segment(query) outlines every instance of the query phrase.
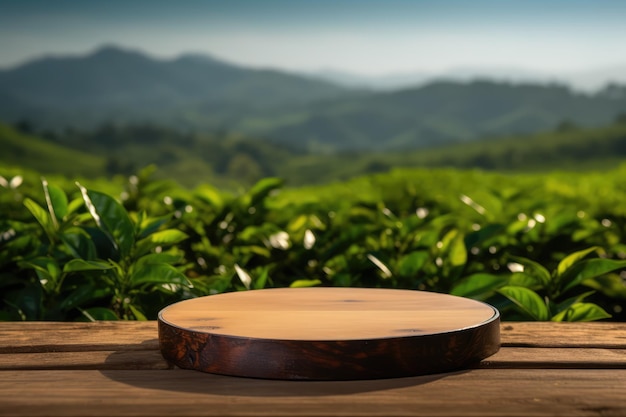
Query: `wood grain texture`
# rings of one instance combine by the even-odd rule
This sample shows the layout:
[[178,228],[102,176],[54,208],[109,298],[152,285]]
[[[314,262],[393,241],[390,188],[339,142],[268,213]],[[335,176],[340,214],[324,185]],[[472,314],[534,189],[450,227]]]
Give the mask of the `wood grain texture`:
[[0,370],[20,369],[24,370],[69,369],[97,370],[124,369],[129,370],[140,369],[144,370],[155,369],[169,369],[174,368],[163,357],[158,349],[152,350],[89,351],[30,353],[8,353],[0,354]]
[[311,381],[274,381],[227,377],[183,370],[149,371],[2,371],[0,377],[0,416],[112,416],[253,416],[513,416],[626,416],[626,402],[623,395],[626,384],[626,370],[479,370],[387,380],[319,382]]
[[499,350],[499,314],[493,307],[468,299],[441,294],[416,291],[376,289],[334,288],[305,288],[301,289],[276,289],[224,294],[185,301],[166,308],[159,313],[159,335],[161,350],[167,360],[182,368],[227,375],[278,379],[344,380],[403,377],[458,369],[478,362]]
[[626,348],[626,323],[610,322],[572,323],[562,322],[507,322],[501,324],[501,342],[503,346],[548,347],[591,347],[614,348]]
[[[27,322],[0,322],[0,353],[95,350],[136,350],[159,349],[157,321],[110,321],[91,323]],[[500,326],[501,346],[506,347],[522,347],[605,348],[626,349],[626,323],[595,322],[591,323],[518,322],[502,322]]]
[[213,416],[476,416],[626,416],[624,392],[626,385],[626,323],[501,323],[503,347],[495,354],[480,363],[476,369],[414,377],[360,381],[284,381],[229,377],[167,367],[158,349],[157,322],[61,323],[32,323],[10,322],[0,324],[0,416]]
[[582,348],[532,348],[502,347],[500,351],[480,363],[480,368],[517,369],[526,368],[547,369],[626,369],[626,349]]
[[[53,370],[74,369],[107,370],[139,369],[143,370],[158,369],[171,369],[173,365],[169,365],[157,348],[150,350],[89,351],[32,353],[10,353],[0,354],[0,370]],[[518,368],[555,369],[565,368],[574,369],[626,369],[626,349],[585,348],[529,348],[503,347],[497,353],[476,365],[481,368],[514,369]]]
[[35,352],[87,351],[100,350],[137,350],[158,349],[159,344],[156,321],[145,322],[117,321],[105,321],[92,323],[40,322],[10,322],[0,323],[0,353]]
[[498,314],[491,306],[469,299],[431,292],[385,289],[341,288],[281,288],[273,289],[227,293],[183,301],[165,308],[159,314],[160,321],[185,329],[219,335],[272,340],[359,340],[442,333],[477,326],[492,320]]

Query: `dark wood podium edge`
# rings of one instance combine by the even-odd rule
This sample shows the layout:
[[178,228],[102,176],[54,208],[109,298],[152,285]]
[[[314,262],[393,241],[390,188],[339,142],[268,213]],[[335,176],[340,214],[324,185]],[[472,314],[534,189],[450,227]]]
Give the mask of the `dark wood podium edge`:
[[483,323],[452,331],[423,335],[357,340],[294,340],[262,339],[203,332],[178,327],[158,317],[159,344],[162,355],[169,363],[182,368],[223,375],[270,379],[293,380],[357,380],[405,377],[445,372],[469,367],[496,353],[500,347],[500,314],[496,308],[490,306],[494,312],[493,317]]

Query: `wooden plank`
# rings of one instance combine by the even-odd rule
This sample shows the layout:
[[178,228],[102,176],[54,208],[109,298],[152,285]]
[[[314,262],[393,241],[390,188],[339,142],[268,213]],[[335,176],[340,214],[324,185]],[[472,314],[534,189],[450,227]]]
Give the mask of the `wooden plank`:
[[59,352],[35,353],[12,353],[0,354],[0,370],[15,370],[19,369],[26,370],[64,369],[101,370],[121,369],[133,370],[170,369],[174,367],[168,364],[158,350],[140,351],[123,351]]
[[[0,354],[0,370],[13,370],[22,369],[26,370],[65,369],[98,369],[102,370],[119,369],[169,369],[173,367],[167,363],[157,349],[137,351],[132,350],[108,351],[51,352],[43,353],[10,353]],[[566,348],[523,348],[503,347],[499,352],[473,367],[506,369],[521,368],[554,369],[565,368],[626,369],[626,349]]]
[[501,342],[503,346],[532,347],[590,347],[613,348],[626,348],[626,323],[608,322],[568,323],[542,322],[503,322],[501,326]]
[[202,415],[245,416],[326,416],[408,416],[412,415],[433,416],[451,415],[466,416],[551,416],[555,415],[602,416],[626,415],[626,403],[623,390],[626,385],[626,370],[516,370],[480,369],[456,373],[386,380],[338,382],[272,381],[218,376],[183,370],[155,371],[0,371],[0,416],[32,415],[65,416],[89,415],[94,416],[198,416]]
[[[158,349],[158,339],[157,322],[120,321],[120,322],[72,323],[42,322],[0,322],[0,353],[66,351],[115,350],[143,350]],[[501,342],[503,346],[518,347],[553,347],[626,348],[626,323],[595,322],[591,323],[515,322],[503,322],[501,326]]]
[[626,369],[626,349],[577,348],[527,348],[503,347],[499,352],[483,361],[477,366],[481,368],[512,369],[517,368],[558,369],[564,368],[577,369]]
[[0,353],[33,352],[85,351],[104,350],[147,350],[158,349],[157,321],[142,322],[138,321],[104,321],[91,323],[47,322],[8,322],[0,323]]

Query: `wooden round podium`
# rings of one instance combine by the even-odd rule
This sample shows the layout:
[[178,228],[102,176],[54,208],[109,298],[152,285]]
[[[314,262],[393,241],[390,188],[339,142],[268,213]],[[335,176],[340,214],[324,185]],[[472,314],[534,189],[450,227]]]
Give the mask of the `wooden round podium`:
[[448,295],[421,291],[353,288],[283,288],[227,293],[182,301],[164,308],[158,315],[160,348],[165,359],[181,368],[226,375],[275,379],[304,380],[346,380],[400,377],[442,372],[459,369],[480,361],[498,351],[500,344],[498,311],[489,305],[469,299]]

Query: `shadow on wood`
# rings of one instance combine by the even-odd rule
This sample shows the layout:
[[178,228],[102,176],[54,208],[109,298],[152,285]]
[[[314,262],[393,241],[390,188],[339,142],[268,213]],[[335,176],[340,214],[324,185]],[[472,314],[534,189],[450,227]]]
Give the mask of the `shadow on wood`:
[[469,371],[461,371],[413,377],[357,381],[291,381],[223,376],[189,370],[175,369],[167,371],[167,378],[162,379],[151,376],[149,372],[138,373],[133,371],[107,370],[102,370],[101,374],[111,380],[137,388],[174,392],[197,393],[222,396],[273,397],[311,397],[340,396],[371,392],[382,391],[426,385],[450,376],[458,376]]

